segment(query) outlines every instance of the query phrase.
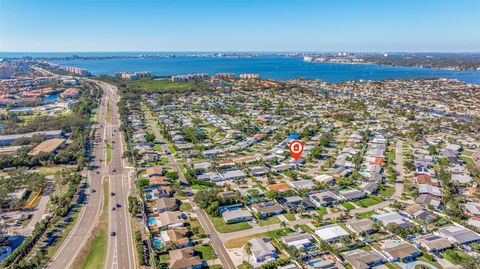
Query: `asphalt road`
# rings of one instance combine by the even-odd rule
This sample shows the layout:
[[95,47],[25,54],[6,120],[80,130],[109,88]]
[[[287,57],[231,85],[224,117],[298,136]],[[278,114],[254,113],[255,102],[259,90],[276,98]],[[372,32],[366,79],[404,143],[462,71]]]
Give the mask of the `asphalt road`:
[[105,145],[103,141],[103,137],[105,130],[104,124],[99,124],[105,122],[106,112],[106,94],[102,98],[98,116],[98,123],[94,126],[96,129],[95,138],[92,152],[94,157],[87,174],[89,185],[87,196],[86,203],[82,208],[75,225],[64,242],[52,258],[46,268],[61,269],[70,268],[77,256],[89,237],[98,219],[101,209],[103,197],[103,193],[101,185],[103,176],[109,172],[101,161],[105,159]]
[[[120,132],[120,122],[117,105],[117,100],[116,87],[104,83],[107,92],[111,114],[111,119],[106,126],[106,142],[112,146],[112,154],[111,161],[106,163],[108,170],[110,195],[109,202],[109,235],[107,257],[105,268],[126,268],[124,269],[136,268],[130,219],[128,209],[128,195],[130,191],[130,186],[129,170],[126,169],[126,163],[123,157],[123,136]],[[114,231],[115,235],[111,235]]]

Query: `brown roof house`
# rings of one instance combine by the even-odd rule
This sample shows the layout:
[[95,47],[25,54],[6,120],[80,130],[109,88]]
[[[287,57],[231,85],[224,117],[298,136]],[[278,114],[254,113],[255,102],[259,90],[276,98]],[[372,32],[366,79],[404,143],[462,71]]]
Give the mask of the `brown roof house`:
[[367,251],[361,249],[357,249],[357,250],[350,251],[343,254],[346,260],[351,264],[353,268],[358,269],[365,269],[372,268],[381,264],[383,264],[384,260],[383,256],[379,253],[373,250]]
[[169,261],[169,268],[172,269],[193,269],[202,268],[203,265],[202,261],[199,256],[195,256],[195,253],[193,248],[192,247],[188,247],[188,248],[177,249],[169,251],[170,260]]
[[382,245],[383,253],[387,256],[389,260],[393,262],[397,261],[408,262],[414,261],[417,257],[421,255],[421,251],[412,245],[408,243],[401,240],[385,240]]

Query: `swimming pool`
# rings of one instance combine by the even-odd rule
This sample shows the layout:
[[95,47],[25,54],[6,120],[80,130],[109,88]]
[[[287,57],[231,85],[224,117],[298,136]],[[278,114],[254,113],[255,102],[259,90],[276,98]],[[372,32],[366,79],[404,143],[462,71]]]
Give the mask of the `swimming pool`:
[[148,193],[145,195],[146,199],[150,200],[153,199],[153,194],[152,193]]
[[154,217],[150,217],[152,218],[149,218],[149,225],[152,226],[156,224],[156,219]]
[[160,248],[164,245],[163,241],[162,241],[158,239],[154,239],[153,242],[153,246],[156,248]]

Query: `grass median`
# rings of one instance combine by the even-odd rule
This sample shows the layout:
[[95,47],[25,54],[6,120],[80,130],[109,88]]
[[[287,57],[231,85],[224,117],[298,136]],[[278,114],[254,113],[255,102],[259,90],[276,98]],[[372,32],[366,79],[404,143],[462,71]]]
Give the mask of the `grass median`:
[[87,269],[104,268],[107,254],[108,240],[108,196],[109,190],[108,177],[104,181],[103,186],[104,196],[102,210],[100,218],[98,225],[94,229],[92,235],[89,239],[77,258],[73,268],[76,269]]

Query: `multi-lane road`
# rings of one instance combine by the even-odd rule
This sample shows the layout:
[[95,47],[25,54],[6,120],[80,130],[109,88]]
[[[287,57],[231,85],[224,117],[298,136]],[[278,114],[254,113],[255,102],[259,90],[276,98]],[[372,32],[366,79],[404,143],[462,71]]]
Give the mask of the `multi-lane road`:
[[112,147],[111,160],[105,160],[106,164],[109,169],[109,187],[110,191],[109,208],[109,235],[107,257],[105,268],[112,269],[123,268],[128,269],[136,267],[135,260],[130,219],[128,209],[128,196],[131,186],[129,171],[126,167],[125,159],[123,157],[123,136],[120,131],[120,122],[117,105],[117,89],[113,85],[102,83],[107,92],[107,97],[109,105],[108,112],[111,116],[105,126],[106,138],[106,143]]
[[[128,194],[131,186],[129,174],[123,155],[123,137],[120,131],[120,125],[117,104],[117,89],[112,85],[95,80],[85,79],[100,86],[104,92],[99,109],[98,120],[94,127],[96,130],[92,153],[93,160],[86,172],[89,184],[87,202],[82,208],[76,223],[66,239],[48,264],[47,268],[60,269],[71,268],[78,255],[92,234],[93,229],[98,223],[105,194],[102,187],[102,181],[108,179],[109,187],[108,212],[108,242],[107,259],[105,263],[105,268],[136,268],[135,258],[130,221],[128,210]],[[111,158],[107,161],[107,144],[111,150]]]

